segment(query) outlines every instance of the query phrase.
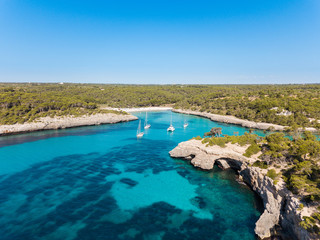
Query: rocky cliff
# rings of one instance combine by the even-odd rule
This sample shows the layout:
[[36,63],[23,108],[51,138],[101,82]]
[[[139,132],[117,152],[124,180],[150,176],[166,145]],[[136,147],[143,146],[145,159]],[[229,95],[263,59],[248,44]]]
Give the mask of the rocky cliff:
[[[229,116],[210,113],[187,110],[177,109],[173,109],[172,111],[179,113],[194,115],[204,117],[209,119],[213,121],[226,123],[230,124],[240,125],[244,127],[251,128],[259,129],[263,130],[267,130],[271,128],[278,131],[283,131],[288,126],[283,126],[275,124],[269,123],[260,122],[256,122],[238,118],[233,116]],[[309,128],[305,128],[305,130],[313,132],[317,132],[318,130],[317,129],[312,127],[307,127]]]
[[302,219],[302,215],[299,209],[299,201],[290,191],[286,189],[284,182],[282,181],[275,185],[272,179],[265,175],[266,171],[259,168],[249,166],[257,159],[244,157],[243,154],[247,148],[232,144],[228,144],[226,149],[215,145],[207,147],[199,140],[192,140],[180,143],[177,147],[170,152],[170,156],[176,158],[183,158],[191,161],[194,166],[207,170],[212,169],[215,163],[223,169],[231,167],[237,170],[242,178],[262,199],[264,206],[264,211],[256,223],[255,232],[260,239],[270,238],[276,226],[281,226],[288,239],[299,239],[303,240],[316,239],[309,234],[306,230],[302,228],[299,224]]
[[97,125],[102,124],[122,122],[134,120],[139,119],[133,115],[127,114],[119,114],[109,113],[105,114],[99,113],[97,114],[80,116],[80,117],[67,116],[50,118],[52,117],[44,117],[36,120],[36,121],[28,123],[8,125],[0,125],[0,135],[6,135],[25,132],[54,129],[67,128],[82,126]]

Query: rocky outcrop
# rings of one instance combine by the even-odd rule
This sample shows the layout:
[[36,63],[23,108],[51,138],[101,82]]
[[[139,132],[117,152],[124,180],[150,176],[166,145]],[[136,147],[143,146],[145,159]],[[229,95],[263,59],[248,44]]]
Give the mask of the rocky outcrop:
[[29,123],[18,124],[8,125],[0,125],[0,135],[6,135],[25,132],[54,129],[67,128],[82,126],[97,125],[101,124],[114,123],[129,121],[138,119],[134,116],[129,114],[119,114],[109,113],[105,114],[99,113],[97,114],[80,116],[80,117],[67,116],[50,118],[52,117],[46,117],[40,118],[33,122]]
[[[213,121],[227,123],[231,124],[240,125],[244,127],[265,130],[272,128],[277,131],[281,131],[285,130],[286,126],[283,126],[275,124],[251,121],[237,118],[238,117],[215,114],[205,112],[201,112],[188,110],[177,109],[173,109],[172,111],[186,114],[195,115],[208,118],[212,120]],[[305,130],[313,132],[317,132],[317,128],[309,127],[305,129]]]
[[258,193],[258,195],[262,198],[264,205],[264,211],[256,223],[255,232],[261,239],[266,238],[271,236],[271,232],[274,227],[279,223],[280,212],[282,204],[283,198],[281,195],[277,194],[277,191],[273,183],[272,179],[271,179],[260,172],[258,168],[248,166],[244,165],[239,173],[243,178],[244,181],[251,186],[254,191]]
[[255,159],[247,158],[242,155],[245,151],[246,147],[242,147],[234,144],[228,144],[226,148],[215,146],[206,147],[200,140],[191,140],[189,141],[180,143],[177,147],[170,152],[170,156],[176,158],[182,158],[190,160],[194,166],[207,170],[213,168],[214,164],[220,165],[223,169],[231,167],[237,170],[242,178],[262,199],[264,206],[264,211],[256,223],[255,232],[261,240],[270,237],[276,225],[280,225],[285,232],[289,233],[290,237],[289,239],[300,239],[304,240],[315,239],[310,236],[307,231],[300,227],[299,222],[303,219],[298,209],[299,207],[299,201],[291,192],[287,190],[284,183],[275,185],[272,179],[271,179],[264,174],[260,168],[255,167],[251,167],[249,163],[255,162]]
[[246,150],[244,148],[233,144],[228,144],[226,148],[222,148],[216,145],[207,147],[198,140],[192,140],[180,143],[177,147],[170,152],[170,156],[176,158],[180,158],[191,159],[191,163],[195,166],[207,170],[212,169],[217,159],[228,159],[228,164],[231,164],[235,169],[240,169],[242,164],[248,161],[248,158],[244,157],[243,154]]
[[280,219],[281,226],[286,230],[288,235],[290,236],[294,236],[297,238],[295,239],[304,240],[308,240],[313,239],[311,240],[319,239],[319,234],[318,236],[314,235],[312,235],[307,231],[299,226],[299,224],[303,218],[302,212],[299,209],[300,202],[291,192],[286,189],[282,190],[286,193],[282,193],[286,195],[285,201],[287,201],[283,205],[283,211],[281,212]]

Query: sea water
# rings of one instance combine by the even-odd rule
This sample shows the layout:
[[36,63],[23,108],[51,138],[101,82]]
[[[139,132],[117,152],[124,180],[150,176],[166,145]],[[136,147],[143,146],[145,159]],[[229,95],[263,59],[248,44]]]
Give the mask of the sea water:
[[[237,239],[255,239],[254,231],[255,223],[261,214],[258,209],[261,203],[249,188],[236,182],[236,173],[231,170],[222,171],[216,167],[208,172],[194,168],[188,161],[170,158],[168,152],[182,142],[203,134],[213,127],[222,127],[222,133],[232,135],[238,131],[240,135],[249,129],[237,126],[218,123],[199,117],[162,111],[164,112],[148,112],[148,122],[151,126],[140,140],[136,138],[138,121],[106,125],[30,133],[0,138],[0,238],[7,240],[50,239],[54,240],[91,239],[121,239],[125,240],[134,239],[154,240],[163,239],[200,239],[228,240]],[[166,131],[170,123],[171,114],[175,130],[172,134]],[[133,113],[143,121],[146,113]],[[185,120],[190,124],[187,128],[182,128]]]

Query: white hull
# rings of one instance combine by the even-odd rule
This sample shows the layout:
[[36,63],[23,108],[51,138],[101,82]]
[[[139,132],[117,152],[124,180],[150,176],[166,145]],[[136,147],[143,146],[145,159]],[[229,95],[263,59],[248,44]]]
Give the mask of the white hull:
[[182,126],[184,126],[184,128],[188,127],[188,123],[186,123]]
[[139,138],[143,137],[144,133],[142,132],[138,134],[137,133],[137,138]]
[[148,129],[152,126],[149,124],[148,124],[144,126],[144,129]]
[[171,126],[166,130],[169,131],[173,132],[175,129],[173,126]]

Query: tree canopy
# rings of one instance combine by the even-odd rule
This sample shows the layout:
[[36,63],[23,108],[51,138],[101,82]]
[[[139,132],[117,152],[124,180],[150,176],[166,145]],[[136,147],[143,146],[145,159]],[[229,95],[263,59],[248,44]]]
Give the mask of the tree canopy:
[[[96,84],[69,84],[4,83],[0,85],[0,124],[9,124],[30,121],[42,116],[47,116],[74,114],[89,114],[98,112],[100,105],[117,108],[157,106],[169,105],[174,107],[225,115],[232,115],[244,119],[290,126],[293,131],[299,127],[315,127],[320,128],[320,85],[315,84],[311,85],[118,85]],[[290,115],[285,115],[288,111]]]

